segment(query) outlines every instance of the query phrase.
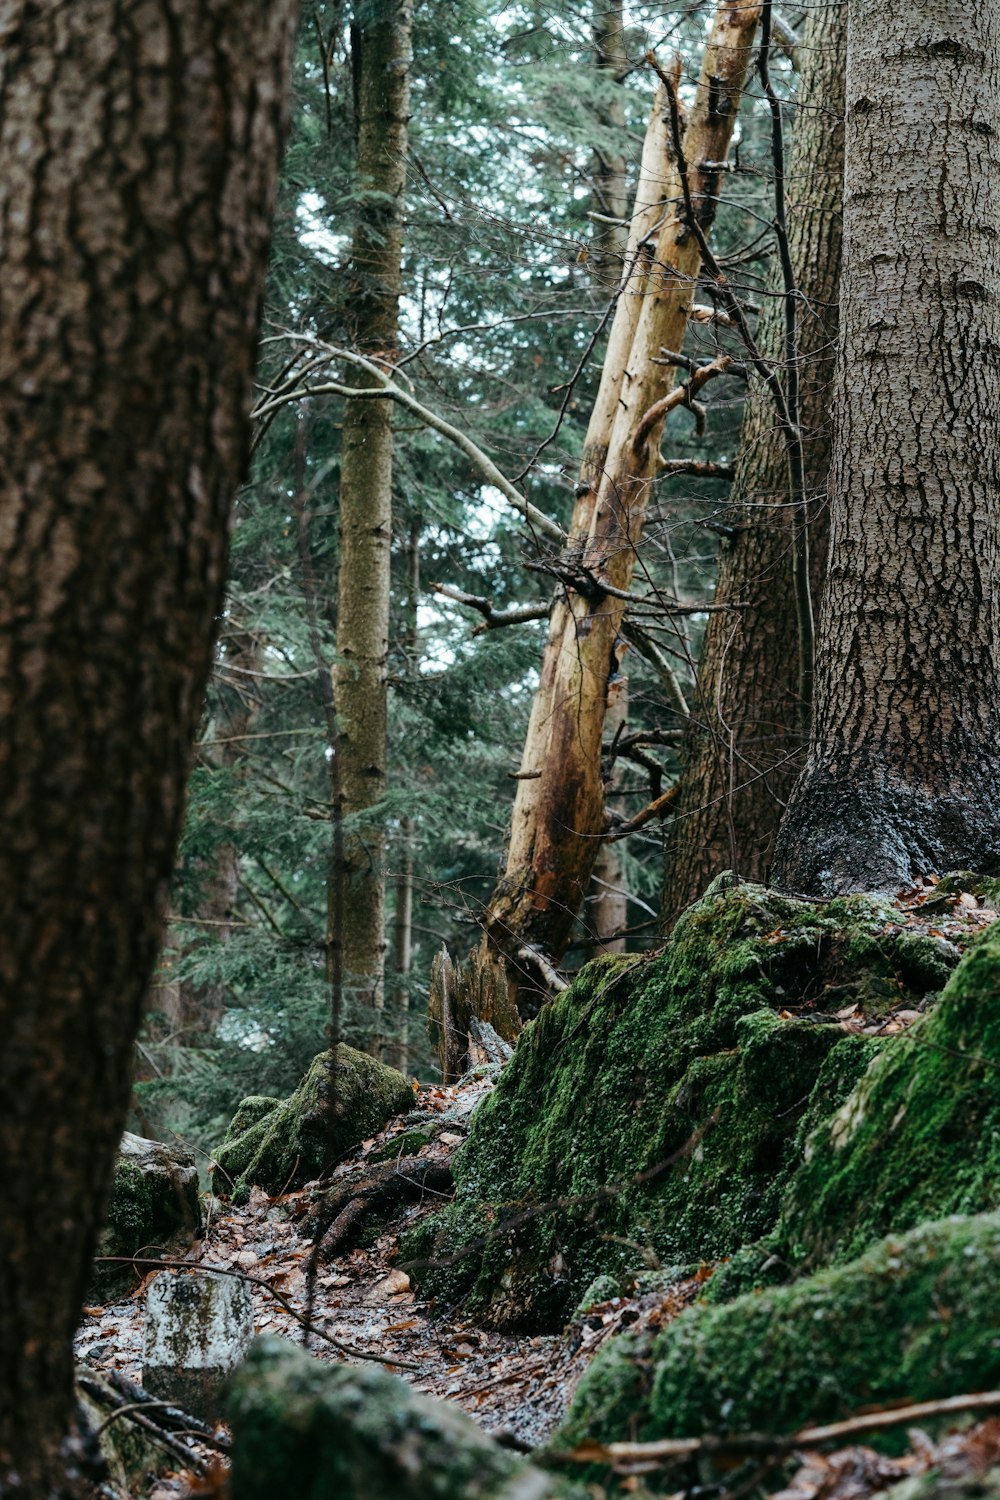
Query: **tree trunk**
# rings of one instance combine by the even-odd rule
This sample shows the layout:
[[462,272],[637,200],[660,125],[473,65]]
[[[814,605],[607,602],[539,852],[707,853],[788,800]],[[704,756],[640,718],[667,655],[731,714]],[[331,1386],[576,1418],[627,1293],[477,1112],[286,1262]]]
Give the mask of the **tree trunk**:
[[[587,899],[588,917],[587,926],[598,941],[590,948],[588,956],[626,951],[627,939],[622,934],[628,920],[628,894],[624,886],[624,876],[617,842],[601,841],[593,867],[590,893]],[[607,732],[613,738],[617,730],[626,724],[628,713],[628,680],[623,676],[615,686],[617,690],[614,703],[609,705],[606,715]],[[608,791],[607,800],[608,808],[625,815],[624,798],[615,794],[622,775],[616,765]]]
[[808,760],[780,829],[775,876],[784,887],[818,893],[897,888],[924,874],[960,866],[990,873],[1000,868],[1000,433],[996,420],[1000,339],[1000,32],[994,7],[928,0],[903,8],[867,0],[851,0],[849,20],[842,323],[831,478],[830,563],[818,644],[816,705]]
[[73,1411],[71,1346],[129,1097],[131,1053],[155,956],[171,873],[187,769],[221,603],[228,505],[244,464],[254,350],[277,167],[293,5],[217,0],[46,0],[6,4],[0,17],[0,221],[4,225],[0,282],[0,813],[0,1036],[0,1176],[4,1198],[4,1253],[0,1281],[0,1492],[33,1500],[71,1492],[82,1451],[68,1437]]
[[[406,1073],[409,1059],[409,979],[412,962],[413,935],[414,851],[416,820],[406,814],[400,819],[399,866],[395,892],[393,963],[395,986],[392,1037],[387,1060],[401,1072]],[[414,679],[418,671],[418,610],[420,587],[420,547],[422,524],[419,516],[413,515],[410,522],[407,550],[407,584],[403,641],[406,677]]]
[[[628,210],[628,177],[626,160],[622,151],[602,145],[594,151],[592,209],[594,214],[592,239],[594,268],[600,282],[610,290],[618,286],[628,242],[628,228],[624,223]],[[593,0],[592,31],[596,67],[602,80],[614,85],[618,93],[630,67],[625,45],[623,8],[621,4],[607,4],[607,0]],[[607,132],[620,133],[624,141],[626,122],[624,98],[609,101],[603,99],[597,113],[600,126]]]
[[[253,674],[261,672],[261,641],[244,630],[233,627],[223,633],[222,648],[225,655],[216,663],[222,679],[216,681],[216,693],[220,700],[211,722],[211,743],[201,745],[200,756],[216,767],[235,769],[245,761],[244,737],[256,721],[259,703]],[[213,1031],[222,1016],[227,990],[224,984],[199,985],[189,980],[169,982],[167,964],[179,961],[186,951],[174,927],[185,920],[174,913],[169,917],[159,968],[164,981],[150,995],[150,1006],[163,1012],[171,1032],[185,1046]],[[238,898],[239,868],[237,848],[229,839],[220,840],[191,872],[198,891],[192,914],[199,922],[209,924],[209,933],[214,942],[228,943]]]
[[[769,392],[758,382],[751,387],[743,420],[736,477],[722,522],[735,533],[721,545],[716,602],[738,604],[741,608],[710,615],[693,702],[694,720],[685,749],[667,859],[662,916],[667,927],[727,867],[749,880],[764,880],[769,872],[779,820],[804,761],[797,658],[790,645],[797,635],[786,441]],[[799,302],[798,343],[805,482],[810,501],[809,536],[813,601],[820,600],[825,570],[828,510],[826,492],[831,446],[830,403],[837,337],[842,218],[844,73],[846,63],[847,7],[835,5],[813,11],[802,49],[802,68],[788,168],[787,230]],[[756,334],[767,359],[779,367],[783,357],[785,284],[776,256]]]
[[[386,790],[387,726],[387,672],[390,584],[392,453],[392,414],[390,401],[359,398],[345,402],[340,487],[340,537],[335,684],[345,839],[341,897],[344,991],[349,1023],[368,1034],[370,1050],[380,1052],[386,944],[385,833],[380,806]],[[357,173],[359,200],[351,263],[350,330],[354,348],[379,361],[393,361],[397,353],[398,305],[401,288],[402,214],[408,135],[412,0],[383,0],[373,8],[369,6],[352,30],[358,126]],[[375,378],[358,371],[356,385],[377,385]]]
[[[562,574],[565,586],[554,603],[538,692],[533,705],[521,767],[531,778],[518,782],[506,870],[489,904],[479,964],[499,966],[521,1014],[532,1014],[549,990],[545,966],[564,954],[592,871],[604,821],[601,750],[609,676],[616,672],[624,601],[606,590],[628,590],[657,463],[663,422],[652,410],[673,384],[673,370],[654,363],[662,347],[677,350],[683,341],[700,265],[700,249],[676,195],[659,235],[624,373],[614,404],[611,437],[602,463],[588,451]],[[723,160],[728,150],[760,7],[720,0],[707,46],[696,98],[684,139],[695,211],[706,233],[714,218],[719,174],[701,169],[701,163]]]

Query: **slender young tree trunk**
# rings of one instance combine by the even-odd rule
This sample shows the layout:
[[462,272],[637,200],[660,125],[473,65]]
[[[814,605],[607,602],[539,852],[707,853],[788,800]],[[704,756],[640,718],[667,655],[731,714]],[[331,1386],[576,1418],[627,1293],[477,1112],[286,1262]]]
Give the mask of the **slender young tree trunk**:
[[72,1336],[77,1322],[128,1103],[132,1047],[159,940],[188,767],[222,594],[228,508],[244,464],[255,340],[279,153],[293,6],[231,0],[14,0],[0,8],[0,494],[0,839],[0,1172],[4,1201],[4,1249],[0,1280],[0,1492],[24,1500],[71,1494],[83,1451],[73,1440]]
[[[740,608],[710,616],[692,707],[694,720],[685,749],[667,859],[662,916],[668,927],[720,871],[730,868],[746,879],[763,880],[769,872],[779,821],[804,760],[795,636],[796,616],[786,440],[770,393],[759,381],[751,386],[743,421],[736,476],[723,522],[734,534],[721,545],[716,602],[732,602]],[[801,51],[802,64],[787,177],[787,231],[798,296],[798,357],[806,489],[810,499],[810,556],[814,605],[820,600],[825,569],[828,510],[826,494],[831,442],[830,401],[837,338],[842,219],[844,77],[846,64],[847,4],[813,10]],[[757,340],[771,363],[782,363],[785,313],[783,271],[776,256],[757,330]]]
[[784,887],[816,893],[897,888],[919,875],[960,866],[990,873],[1000,868],[1000,431],[996,419],[1000,338],[1000,28],[996,6],[922,0],[904,8],[869,0],[850,0],[841,325],[831,480],[830,564],[820,626],[815,713],[808,760],[780,829],[775,876]]
[[[598,940],[589,954],[624,952],[627,946],[626,937],[619,935],[627,924],[628,910],[628,894],[624,887],[622,864],[616,842],[604,841],[600,844],[594,863],[590,893],[587,899],[588,919],[586,925]],[[628,712],[628,679],[623,677],[615,686],[618,690],[613,704],[609,705],[606,715],[606,730],[611,737],[626,723]],[[607,794],[607,806],[624,814],[624,798],[614,795],[619,777],[617,767]]]
[[[406,1072],[409,1058],[409,977],[412,964],[415,819],[407,815],[400,820],[399,872],[396,883],[393,937],[393,964],[395,987],[392,1039],[387,1060],[401,1072]],[[419,516],[413,515],[410,522],[407,550],[407,584],[403,641],[406,660],[405,671],[408,678],[417,676],[418,610],[420,587],[420,547],[422,524]]]
[[[341,900],[344,988],[351,1024],[368,1033],[371,1051],[380,1051],[386,945],[385,832],[379,807],[386,790],[387,726],[387,673],[390,581],[392,454],[392,414],[390,401],[358,398],[345,403],[340,488],[340,535],[335,692],[338,719],[345,842]],[[352,33],[358,126],[357,173],[360,200],[352,250],[349,313],[354,347],[378,361],[394,361],[397,352],[398,306],[401,291],[402,213],[408,137],[410,62],[413,0],[379,0],[378,5],[361,7]],[[374,378],[358,372],[357,385],[376,385]]]
[[[219,664],[225,679],[220,704],[212,720],[211,738],[218,743],[201,747],[201,756],[216,766],[236,771],[246,757],[242,737],[250,731],[257,717],[258,703],[254,674],[261,670],[261,652],[258,638],[232,626],[223,633],[224,656]],[[239,866],[236,846],[228,839],[219,842],[200,862],[194,873],[199,893],[192,916],[210,924],[210,935],[215,942],[228,943],[239,891]],[[163,1012],[182,1045],[188,1045],[212,1031],[222,1017],[227,987],[221,984],[197,985],[188,980],[160,983],[150,997],[150,1006]],[[160,975],[168,980],[168,965],[182,957],[185,950],[174,927],[185,919],[169,916],[160,963]]]
[[[628,589],[658,460],[663,418],[653,410],[673,384],[673,370],[654,363],[663,347],[676,350],[683,342],[701,261],[697,239],[686,223],[676,198],[660,232],[624,372],[615,398],[608,448],[589,461],[582,477],[563,574],[566,585],[554,604],[539,686],[532,709],[513,814],[507,866],[488,908],[478,964],[498,972],[522,1014],[531,1014],[547,994],[546,966],[564,954],[591,874],[604,820],[601,754],[608,679],[616,669],[624,602],[606,589]],[[759,6],[723,0],[718,4],[684,141],[695,210],[706,233],[714,219],[719,176],[700,165],[726,158],[760,11]]]
[[[593,220],[593,260],[598,280],[610,290],[618,286],[628,242],[628,229],[623,222],[628,212],[628,174],[625,156],[620,149],[609,149],[603,145],[594,152],[592,210],[598,217]],[[607,0],[593,0],[592,31],[596,67],[600,76],[614,86],[618,95],[629,66],[625,43],[623,8],[621,4],[607,4]],[[624,98],[602,100],[598,115],[599,124],[607,130],[624,133],[626,124]]]

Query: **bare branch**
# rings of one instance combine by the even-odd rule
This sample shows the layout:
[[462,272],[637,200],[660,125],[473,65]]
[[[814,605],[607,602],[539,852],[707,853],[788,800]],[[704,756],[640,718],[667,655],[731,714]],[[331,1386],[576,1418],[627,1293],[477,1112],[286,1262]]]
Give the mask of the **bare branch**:
[[483,615],[485,623],[474,630],[472,635],[477,635],[487,630],[547,618],[551,608],[550,601],[540,601],[529,604],[511,606],[505,609],[498,609],[487,597],[474,595],[445,583],[431,583],[430,591],[459,604],[475,610]]
[[679,783],[675,783],[672,787],[651,802],[639,812],[625,821],[612,827],[605,835],[606,841],[611,842],[619,840],[642,828],[655,819],[662,819],[676,800],[679,792]]
[[566,539],[563,529],[522,495],[483,450],[467,435],[394,382],[379,365],[353,351],[321,345],[315,339],[306,342],[324,350],[329,362],[339,359],[363,369],[379,381],[379,388],[357,388],[335,381],[324,380],[317,384],[301,384],[258,403],[251,415],[254,420],[261,420],[279,407],[314,396],[332,394],[351,399],[392,399],[418,417],[423,423],[451,441],[472,461],[486,481],[502,493],[515,510],[538,532],[561,544]]
[[864,1414],[826,1425],[806,1427],[791,1435],[774,1435],[754,1433],[727,1436],[709,1435],[699,1438],[663,1439],[642,1443],[623,1442],[603,1444],[589,1439],[571,1451],[558,1455],[563,1461],[618,1464],[648,1464],[689,1458],[698,1454],[780,1453],[816,1446],[894,1427],[909,1425],[927,1418],[974,1411],[1000,1410],[1000,1392],[992,1391],[931,1400]]

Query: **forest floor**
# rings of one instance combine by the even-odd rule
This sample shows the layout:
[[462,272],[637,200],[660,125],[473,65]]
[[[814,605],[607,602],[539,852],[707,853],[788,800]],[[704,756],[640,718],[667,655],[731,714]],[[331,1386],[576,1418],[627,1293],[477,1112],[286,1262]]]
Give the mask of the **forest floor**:
[[[318,1265],[313,1292],[311,1351],[319,1359],[373,1360],[406,1379],[417,1390],[458,1405],[504,1443],[527,1452],[547,1441],[567,1410],[577,1383],[602,1343],[626,1327],[637,1331],[662,1326],[695,1300],[710,1268],[666,1291],[620,1296],[588,1308],[557,1335],[520,1337],[488,1331],[423,1299],[396,1263],[400,1233],[437,1209],[449,1195],[425,1191],[363,1248],[350,1249]],[[206,1230],[185,1258],[192,1263],[246,1277],[252,1285],[256,1331],[303,1342],[312,1241],[307,1230],[316,1195],[309,1186],[273,1199],[257,1188],[241,1208],[212,1198]],[[901,1479],[936,1468],[957,1476],[1000,1464],[1000,1416],[935,1441],[911,1431],[909,1453],[892,1460],[867,1447],[847,1447],[832,1454],[800,1453],[797,1474],[772,1500],[867,1500]],[[155,1270],[121,1301],[86,1308],[75,1346],[79,1364],[106,1375],[116,1371],[141,1385],[144,1291]],[[446,1160],[464,1140],[466,1119],[493,1084],[472,1074],[454,1087],[426,1086],[416,1094],[415,1108],[448,1117],[434,1140],[419,1151]],[[963,896],[946,914],[937,912],[932,884],[898,897],[899,924],[951,941],[967,939],[997,914]],[[384,1162],[394,1140],[407,1132],[405,1121],[396,1119],[379,1135],[360,1144],[332,1173],[333,1187],[373,1161]],[[175,1500],[188,1493],[192,1474],[173,1471],[145,1491],[142,1500]],[[879,1031],[905,1029],[916,1013],[901,1011],[876,1023]],[[840,1018],[845,1030],[870,1029],[854,1006]],[[635,1490],[635,1477],[622,1477],[623,1492]]]

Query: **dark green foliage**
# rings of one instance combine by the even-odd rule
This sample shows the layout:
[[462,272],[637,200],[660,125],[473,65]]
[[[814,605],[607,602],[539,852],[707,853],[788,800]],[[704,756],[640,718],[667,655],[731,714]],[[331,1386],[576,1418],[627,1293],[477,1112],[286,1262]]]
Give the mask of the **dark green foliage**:
[[512,1500],[536,1476],[529,1493],[538,1500],[556,1500],[584,1494],[568,1481],[554,1476],[546,1481],[523,1460],[499,1446],[457,1408],[415,1393],[403,1381],[374,1366],[320,1363],[289,1343],[270,1337],[257,1340],[230,1393],[229,1412],[234,1441],[230,1491],[233,1500],[272,1500],[281,1494],[304,1500],[468,1500]]
[[412,1089],[402,1074],[371,1057],[342,1044],[338,1049],[334,1094],[335,1130],[331,1141],[329,1121],[330,1053],[317,1055],[295,1093],[282,1102],[258,1098],[246,1099],[235,1115],[224,1143],[216,1150],[212,1181],[215,1192],[242,1200],[255,1184],[274,1196],[315,1178],[335,1159],[368,1136],[379,1132],[392,1116],[403,1113],[412,1106]]
[[403,1244],[402,1258],[439,1260],[456,1255],[489,1224],[522,1217],[513,1229],[444,1268],[417,1270],[425,1289],[448,1300],[464,1295],[479,1317],[505,1327],[556,1328],[596,1274],[626,1275],[654,1255],[669,1264],[720,1259],[774,1228],[801,1131],[841,1104],[873,1055],[872,1039],[846,1034],[831,1017],[847,995],[876,1014],[942,980],[948,966],[931,940],[915,940],[892,925],[892,909],[880,898],[858,897],[817,905],[722,878],[680,921],[666,950],[652,961],[604,959],[587,966],[571,990],[548,1005],[523,1036],[496,1089],[475,1114],[469,1139],[456,1159],[457,1202]]
[[812,1275],[789,1287],[744,1296],[722,1307],[698,1306],[680,1315],[646,1348],[627,1338],[616,1340],[599,1354],[579,1385],[570,1415],[556,1442],[570,1445],[585,1435],[607,1440],[633,1435],[640,1439],[734,1431],[795,1432],[802,1424],[840,1419],[861,1409],[993,1388],[1000,1382],[1000,1345],[992,1312],[1000,1263],[1000,1215],[938,1221],[882,1241],[860,1260]]

